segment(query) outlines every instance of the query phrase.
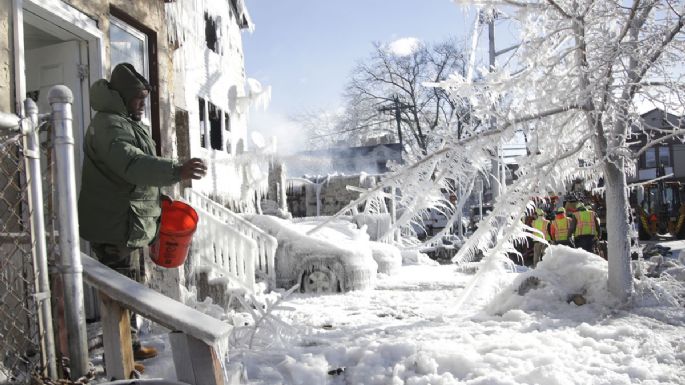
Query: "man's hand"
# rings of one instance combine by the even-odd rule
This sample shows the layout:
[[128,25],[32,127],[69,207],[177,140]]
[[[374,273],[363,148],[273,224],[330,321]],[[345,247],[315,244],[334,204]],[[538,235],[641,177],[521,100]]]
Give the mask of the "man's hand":
[[181,166],[179,174],[182,180],[191,179],[200,179],[205,176],[207,171],[207,167],[202,159],[196,158],[192,158],[183,163],[183,165]]

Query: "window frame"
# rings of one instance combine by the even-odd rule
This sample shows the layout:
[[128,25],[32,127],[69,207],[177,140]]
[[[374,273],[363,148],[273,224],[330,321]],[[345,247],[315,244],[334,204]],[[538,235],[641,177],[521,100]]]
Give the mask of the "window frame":
[[156,151],[157,155],[161,155],[161,132],[160,111],[158,55],[157,50],[157,32],[143,24],[139,21],[116,6],[110,5],[110,16],[116,18],[147,37],[147,46],[146,56],[147,64],[146,69],[147,75],[146,77],[152,89],[148,98],[148,103],[150,110],[150,117],[151,135],[156,145]]

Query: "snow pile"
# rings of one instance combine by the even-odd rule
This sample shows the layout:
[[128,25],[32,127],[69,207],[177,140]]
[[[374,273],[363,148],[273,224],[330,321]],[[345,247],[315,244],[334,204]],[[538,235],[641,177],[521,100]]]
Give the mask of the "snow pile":
[[589,306],[609,307],[617,305],[616,301],[607,290],[608,265],[606,261],[598,256],[580,249],[574,249],[564,246],[550,246],[546,250],[542,261],[537,265],[536,269],[521,274],[488,305],[488,313],[503,314],[510,310],[516,309],[526,311],[562,311],[569,306],[578,306],[572,301],[577,296],[581,296]]

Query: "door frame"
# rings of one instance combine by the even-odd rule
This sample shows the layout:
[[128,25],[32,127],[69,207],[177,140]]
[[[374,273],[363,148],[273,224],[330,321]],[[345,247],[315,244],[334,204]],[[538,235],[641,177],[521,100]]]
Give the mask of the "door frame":
[[85,81],[81,84],[83,99],[76,109],[82,111],[84,128],[90,123],[90,108],[88,99],[90,82],[105,77],[103,58],[105,57],[102,31],[98,29],[97,22],[75,8],[59,0],[13,0],[13,7],[12,12],[14,53],[15,113],[24,116],[23,103],[26,93],[26,88],[24,48],[24,11],[29,12],[44,21],[46,25],[56,28],[60,28],[74,35],[88,44],[88,51],[81,54],[86,56],[81,59],[87,59],[89,81]]

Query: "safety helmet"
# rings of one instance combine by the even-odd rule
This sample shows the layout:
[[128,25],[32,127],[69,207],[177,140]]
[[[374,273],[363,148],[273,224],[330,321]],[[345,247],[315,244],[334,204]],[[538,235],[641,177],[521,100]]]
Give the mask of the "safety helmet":
[[556,211],[556,213],[565,213],[566,211],[564,207],[559,207]]
[[585,209],[585,207],[584,203],[580,202],[579,201],[576,205],[576,209],[578,210]]

